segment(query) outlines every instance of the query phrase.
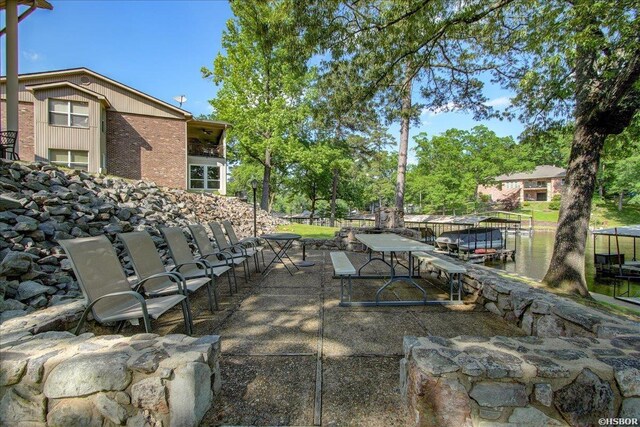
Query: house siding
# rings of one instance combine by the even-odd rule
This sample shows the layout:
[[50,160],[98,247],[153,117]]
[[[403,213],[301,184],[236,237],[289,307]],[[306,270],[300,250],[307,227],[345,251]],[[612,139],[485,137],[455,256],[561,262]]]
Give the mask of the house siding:
[[[35,95],[35,160],[40,161],[49,161],[49,149],[79,150],[88,152],[88,172],[99,172],[101,154],[100,139],[100,115],[101,105],[96,99],[74,89],[64,87],[39,91]],[[88,104],[89,110],[88,128],[81,128],[61,126],[53,126],[49,124],[49,99],[53,99],[84,102]]]
[[[504,181],[495,186],[479,186],[478,191],[480,194],[489,195],[492,201],[512,203],[516,200],[522,201],[537,201],[537,193],[544,193],[547,201],[550,201],[554,195],[562,193],[562,178],[537,178],[529,180],[522,180]],[[513,182],[518,183],[519,188],[506,188],[507,182]],[[530,183],[541,183],[540,187],[531,188],[527,188],[525,184]]]
[[[18,142],[18,148],[17,150],[21,160],[28,161],[35,161],[34,150],[34,107],[33,103],[23,102],[19,102],[19,119]],[[0,121],[2,130],[6,130],[6,104],[3,100],[0,104]]]
[[[103,95],[107,98],[115,110],[135,114],[157,116],[171,118],[185,118],[184,114],[178,111],[174,110],[105,80],[88,73],[82,70],[78,70],[67,74],[61,73],[53,75],[38,77],[21,77],[19,83],[19,101],[28,102],[34,102],[34,94],[27,90],[26,86],[67,81],[87,89]],[[5,99],[6,84],[3,82],[0,86],[0,97]]]
[[141,179],[153,181],[158,185],[179,188],[185,188],[186,182],[186,121],[157,117],[144,116],[111,111],[107,111],[107,173],[133,179]]

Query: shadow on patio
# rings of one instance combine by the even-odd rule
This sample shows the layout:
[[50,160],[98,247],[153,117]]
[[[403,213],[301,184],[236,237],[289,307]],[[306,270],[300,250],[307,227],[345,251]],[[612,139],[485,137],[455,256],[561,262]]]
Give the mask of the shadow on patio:
[[[525,335],[520,329],[474,304],[395,307],[339,307],[340,279],[333,279],[333,271],[328,251],[311,251],[306,258],[316,264],[312,267],[302,268],[292,276],[281,266],[276,267],[266,277],[254,272],[249,284],[239,280],[239,293],[230,298],[225,280],[220,280],[221,311],[212,314],[208,311],[206,293],[201,291],[192,297],[195,335],[218,334],[222,337],[221,367],[223,378],[222,390],[201,425],[331,425],[402,426],[410,423],[399,393],[399,362],[402,357],[402,344],[404,335],[453,337],[458,335],[503,336]],[[382,284],[381,280],[354,280],[354,299],[373,299],[377,288]],[[402,283],[396,283],[383,294],[383,300],[420,298],[417,291]],[[176,310],[156,325],[160,334],[183,333],[180,315]],[[448,292],[443,284],[430,279],[425,281],[429,299],[448,299]],[[353,265],[363,265],[366,259],[366,254],[348,253]],[[367,267],[367,272],[387,272],[383,264]]]

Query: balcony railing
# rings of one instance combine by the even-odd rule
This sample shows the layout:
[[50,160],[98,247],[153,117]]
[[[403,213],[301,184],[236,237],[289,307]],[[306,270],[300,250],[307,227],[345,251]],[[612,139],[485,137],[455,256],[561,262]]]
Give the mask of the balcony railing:
[[545,182],[525,182],[524,184],[524,188],[527,189],[546,189],[547,187],[547,183]]
[[210,157],[223,158],[224,153],[223,151],[223,147],[220,145],[207,142],[195,141],[188,141],[188,155],[191,156]]

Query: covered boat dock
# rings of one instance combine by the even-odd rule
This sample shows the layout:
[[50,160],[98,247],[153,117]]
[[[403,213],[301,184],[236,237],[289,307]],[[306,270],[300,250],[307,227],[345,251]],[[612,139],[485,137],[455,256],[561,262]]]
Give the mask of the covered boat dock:
[[[592,232],[593,236],[594,254],[594,265],[596,270],[596,274],[607,277],[612,277],[616,279],[614,286],[614,298],[640,305],[640,297],[632,291],[632,282],[640,282],[640,261],[638,261],[638,255],[637,242],[640,237],[640,225],[631,225],[595,230]],[[629,238],[633,239],[633,248],[630,254],[621,253],[619,238]],[[596,244],[598,236],[607,236],[607,252],[602,252],[598,253]]]
[[426,243],[434,244],[437,237],[445,232],[456,231],[464,235],[465,229],[471,236],[474,228],[482,227],[487,228],[498,228],[504,236],[502,247],[495,248],[495,252],[487,253],[475,253],[475,251],[460,252],[456,255],[462,259],[474,262],[483,262],[489,260],[496,260],[500,259],[504,261],[509,257],[513,259],[515,257],[516,247],[509,249],[506,246],[506,234],[509,229],[519,228],[522,220],[513,218],[477,214],[475,215],[456,216],[446,215],[405,215],[404,220],[406,227],[420,231],[423,238]]

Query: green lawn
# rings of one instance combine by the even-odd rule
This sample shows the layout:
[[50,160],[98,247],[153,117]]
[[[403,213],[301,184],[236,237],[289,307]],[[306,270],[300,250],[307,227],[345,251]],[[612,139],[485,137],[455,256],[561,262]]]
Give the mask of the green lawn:
[[[634,205],[624,205],[622,211],[618,211],[616,202],[611,200],[603,200],[599,198],[594,198],[592,205],[591,225],[597,228],[615,226],[636,224],[640,223],[640,206]],[[557,222],[558,218],[558,211],[549,209],[549,202],[542,202],[533,201],[524,203],[526,204],[516,211],[524,214],[533,215],[534,223],[539,221],[548,222]]]
[[304,224],[291,223],[293,224],[281,225],[277,227],[277,231],[282,232],[289,232],[299,234],[304,237],[308,238],[325,239],[332,239],[339,228],[335,227],[327,227]]

